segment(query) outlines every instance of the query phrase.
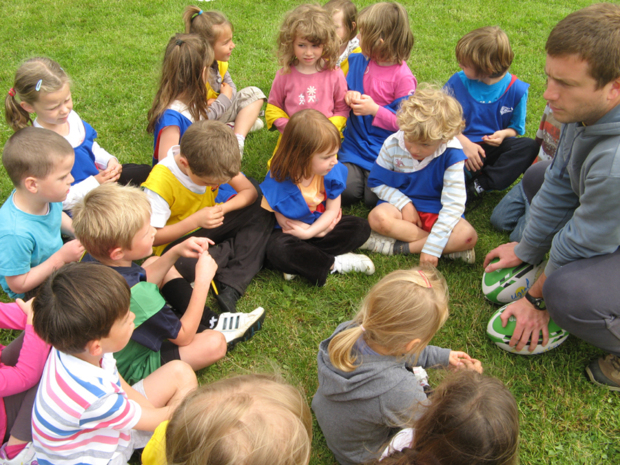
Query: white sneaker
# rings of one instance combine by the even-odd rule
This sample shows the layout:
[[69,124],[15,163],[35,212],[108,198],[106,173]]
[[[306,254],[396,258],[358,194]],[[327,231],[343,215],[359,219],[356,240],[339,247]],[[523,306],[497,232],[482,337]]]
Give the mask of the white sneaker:
[[255,132],[260,130],[264,128],[264,122],[259,118],[258,117],[251,127],[249,132]]
[[451,253],[442,256],[448,259],[457,260],[455,259],[460,259],[469,264],[475,264],[475,249],[466,250],[466,251]]
[[215,330],[224,334],[229,350],[231,350],[238,342],[247,341],[258,331],[262,328],[262,322],[264,321],[265,313],[263,307],[259,307],[250,313],[230,313],[228,312],[220,314]]
[[296,278],[297,278],[298,275],[293,274],[283,273],[285,281],[291,281]]
[[361,272],[368,275],[374,274],[375,270],[374,264],[370,258],[363,254],[358,254],[349,253],[341,255],[335,257],[334,267],[332,273],[338,272],[343,274],[348,273],[353,271],[357,272]]
[[6,443],[0,448],[0,465],[38,465],[38,461],[36,460],[34,447],[32,442],[29,442],[23,450],[16,456],[12,459],[8,459],[5,451]]
[[378,253],[389,256],[393,255],[394,244],[396,240],[392,238],[382,235],[372,230],[368,239],[359,249],[368,251]]

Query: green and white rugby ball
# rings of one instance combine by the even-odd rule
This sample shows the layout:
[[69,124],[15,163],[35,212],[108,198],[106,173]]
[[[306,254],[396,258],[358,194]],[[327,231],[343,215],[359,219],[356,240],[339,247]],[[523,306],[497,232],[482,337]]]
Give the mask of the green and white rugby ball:
[[512,353],[522,355],[532,355],[541,354],[555,348],[564,342],[568,338],[569,333],[562,329],[550,319],[548,327],[549,335],[549,340],[546,346],[542,346],[542,331],[539,336],[539,342],[532,352],[529,351],[530,346],[529,342],[522,350],[518,351],[513,347],[509,347],[509,343],[516,326],[516,319],[513,315],[509,319],[506,327],[502,327],[502,322],[500,317],[509,304],[502,307],[495,312],[489,321],[487,327],[487,335],[496,345],[505,350]]
[[[492,272],[483,274],[482,283],[482,290],[485,297],[492,302],[502,305],[509,303],[522,298],[542,273],[546,265],[546,260],[536,265],[524,263],[515,267],[499,269]],[[496,263],[499,259],[495,259],[491,263]]]

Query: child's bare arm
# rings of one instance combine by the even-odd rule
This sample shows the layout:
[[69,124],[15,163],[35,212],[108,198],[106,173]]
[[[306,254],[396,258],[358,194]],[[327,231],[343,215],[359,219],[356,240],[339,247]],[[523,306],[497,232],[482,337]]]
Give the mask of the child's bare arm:
[[466,166],[468,170],[473,171],[477,171],[483,167],[483,159],[485,156],[485,152],[483,148],[478,144],[471,142],[467,137],[462,134],[456,136],[459,141],[463,146],[463,150],[468,159],[466,162]]
[[171,147],[180,143],[180,130],[178,126],[167,126],[161,131],[161,135],[159,137],[159,143],[158,152],[157,156],[159,161],[163,160],[167,156],[168,152]]
[[289,219],[282,215],[276,214],[276,218],[282,229],[285,234],[290,234],[303,240],[311,239],[311,238],[323,235],[332,230],[339,220],[341,214],[340,207],[340,195],[335,199],[328,199],[326,203],[326,210],[312,225],[308,225],[302,222]]
[[240,173],[231,179],[228,184],[236,190],[238,194],[228,201],[221,205],[223,214],[225,215],[230,212],[241,209],[254,203],[258,197],[256,189],[248,179],[242,174]]
[[201,320],[210,284],[217,270],[217,264],[208,252],[203,252],[200,256],[196,265],[194,288],[189,304],[183,316],[180,320],[182,326],[176,339],[170,341],[179,346],[185,346],[190,344],[194,338]]
[[126,392],[128,398],[134,401],[140,405],[142,412],[140,419],[134,427],[134,429],[145,431],[154,431],[161,422],[169,419],[172,413],[172,409],[168,406],[160,408],[156,408],[149,400],[140,393],[131,387],[119,374],[122,389]]
[[42,263],[32,268],[26,273],[19,275],[5,277],[7,284],[11,290],[17,294],[22,294],[33,289],[45,281],[52,272],[57,269],[68,263],[74,262],[79,260],[84,252],[84,248],[77,239],[66,243],[55,253]]
[[207,238],[191,237],[173,247],[157,259],[143,266],[146,272],[148,282],[157,284],[159,287],[163,282],[164,278],[179,257],[198,258],[201,253],[208,250],[209,244],[213,245],[213,241]]

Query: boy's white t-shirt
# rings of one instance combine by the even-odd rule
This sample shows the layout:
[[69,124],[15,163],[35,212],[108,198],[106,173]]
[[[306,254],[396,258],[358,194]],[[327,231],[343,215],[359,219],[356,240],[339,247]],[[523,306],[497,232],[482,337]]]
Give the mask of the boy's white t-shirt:
[[111,354],[104,354],[99,367],[52,348],[43,372],[33,411],[33,443],[40,464],[74,465],[86,463],[94,465],[106,465],[110,463],[127,463],[135,446],[132,429],[140,420],[142,409],[138,403],[129,399],[121,386],[115,360]]

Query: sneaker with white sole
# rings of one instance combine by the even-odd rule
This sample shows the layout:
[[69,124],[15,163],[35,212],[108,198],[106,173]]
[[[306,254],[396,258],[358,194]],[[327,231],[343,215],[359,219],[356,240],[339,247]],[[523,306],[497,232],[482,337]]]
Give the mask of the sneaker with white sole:
[[291,281],[299,276],[295,274],[293,274],[283,273],[284,279],[287,281]]
[[475,249],[471,249],[465,251],[452,253],[443,255],[444,258],[455,260],[460,259],[469,264],[475,264]]
[[0,449],[0,465],[38,465],[38,462],[36,458],[33,443],[29,442],[21,452],[17,455],[11,459],[8,459],[5,448],[6,446],[6,442]]
[[336,256],[332,273],[337,272],[343,274],[351,272],[361,272],[367,275],[371,275],[374,274],[375,270],[374,264],[370,258],[363,254],[358,254],[349,253]]
[[258,131],[264,128],[264,122],[259,118],[257,118],[250,129],[249,133]]
[[250,313],[230,313],[228,312],[220,314],[215,330],[221,332],[224,336],[228,346],[228,350],[231,350],[237,343],[248,340],[258,331],[262,328],[262,324],[266,313],[262,307],[259,307]]
[[609,353],[607,356],[594,360],[586,368],[586,372],[588,376],[593,383],[614,391],[620,391],[620,357]]
[[385,255],[390,256],[394,254],[394,243],[397,241],[393,238],[388,237],[380,234],[372,230],[368,239],[359,249],[382,254]]

